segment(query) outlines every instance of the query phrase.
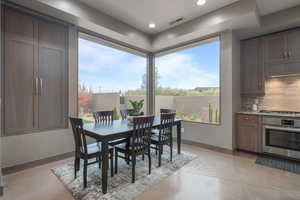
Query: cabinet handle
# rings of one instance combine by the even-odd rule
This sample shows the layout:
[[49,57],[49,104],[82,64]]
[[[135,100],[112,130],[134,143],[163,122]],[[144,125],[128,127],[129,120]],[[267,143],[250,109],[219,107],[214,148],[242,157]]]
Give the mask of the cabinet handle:
[[291,58],[292,56],[292,52],[290,50],[288,53],[288,58]]
[[35,95],[39,95],[39,79],[37,76],[35,79]]
[[40,85],[38,86],[40,86],[40,90],[39,95],[41,96],[42,95],[43,87],[43,79],[41,78],[39,78]]
[[283,57],[284,59],[288,57],[288,53],[285,51],[284,50]]

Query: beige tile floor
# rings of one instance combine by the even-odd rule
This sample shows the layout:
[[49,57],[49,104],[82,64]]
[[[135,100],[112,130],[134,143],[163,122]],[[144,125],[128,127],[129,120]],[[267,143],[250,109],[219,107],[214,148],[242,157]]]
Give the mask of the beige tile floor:
[[[140,195],[137,199],[140,200],[204,200],[300,200],[300,175],[290,173],[266,167],[261,166],[254,164],[255,156],[243,153],[232,155],[216,152],[188,145],[183,145],[184,150],[190,151],[196,153],[199,157],[157,185]],[[51,163],[9,175],[5,177],[5,185],[4,196],[0,199],[7,200],[73,200],[70,194],[52,173],[50,169],[56,165],[70,161],[72,159],[67,159],[57,162]]]

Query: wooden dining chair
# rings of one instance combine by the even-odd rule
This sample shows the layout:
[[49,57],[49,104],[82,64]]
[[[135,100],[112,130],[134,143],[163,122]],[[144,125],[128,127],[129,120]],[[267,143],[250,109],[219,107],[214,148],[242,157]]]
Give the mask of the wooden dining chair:
[[[154,116],[144,116],[140,117],[137,117],[133,118],[133,131],[131,139],[130,137],[130,142],[126,144],[122,144],[115,146],[115,173],[118,173],[118,157],[123,158],[126,162],[129,158],[130,159],[132,163],[132,183],[136,182],[135,181],[135,173],[136,159],[139,155],[140,156],[148,155],[149,163],[148,168],[149,166],[149,174],[151,174],[151,156],[150,143],[151,131],[154,119]],[[124,154],[123,155],[123,156],[119,154],[120,153]]]
[[[71,125],[72,127],[75,144],[75,150],[74,171],[74,176],[75,180],[77,177],[77,173],[80,169],[80,161],[82,158],[84,162],[83,169],[83,178],[84,188],[86,188],[87,184],[87,166],[93,164],[98,163],[100,169],[102,160],[101,144],[97,143],[87,144],[86,140],[86,136],[85,132],[83,128],[83,120],[78,118],[70,118]],[[113,165],[113,156],[114,152],[112,147],[110,147],[109,150],[109,155],[111,172],[111,176],[115,175],[114,174]],[[88,161],[92,159],[93,161],[91,162]]]
[[108,122],[113,122],[114,118],[114,111],[96,111],[98,112],[93,112],[93,115],[95,122],[99,123]]
[[173,149],[173,143],[172,130],[174,123],[176,113],[162,113],[160,119],[161,120],[159,129],[158,130],[158,134],[152,134],[151,137],[151,144],[155,145],[154,149],[155,147],[156,153],[158,150],[159,156],[159,168],[161,165],[161,157],[163,153],[163,146],[166,145],[170,146],[170,160],[172,163]]
[[129,113],[133,111],[133,109],[124,109],[120,110],[120,115],[121,113],[122,120],[125,120],[127,117]]
[[176,113],[176,110],[174,109],[160,109],[160,113]]
[[[103,123],[106,125],[108,123],[112,123],[114,119],[114,112],[112,111],[96,111],[98,112],[93,112],[93,116],[96,124],[97,122],[100,126],[102,122]],[[127,143],[128,141],[128,139],[124,138],[125,139],[120,139],[113,141],[109,142],[110,147],[111,146],[113,146],[123,143]]]

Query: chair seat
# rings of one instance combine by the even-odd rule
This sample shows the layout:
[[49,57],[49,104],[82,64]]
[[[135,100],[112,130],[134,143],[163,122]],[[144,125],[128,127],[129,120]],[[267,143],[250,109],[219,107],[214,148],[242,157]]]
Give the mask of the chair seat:
[[115,145],[115,149],[118,151],[123,152],[127,152],[129,148],[130,151],[131,147],[129,144],[128,149],[127,148],[127,143],[120,143],[122,144]]
[[[99,154],[103,153],[101,151],[101,143],[93,143],[88,145],[87,146],[87,151],[88,157],[91,157],[97,155],[95,154]],[[109,152],[111,153],[113,151],[113,147],[110,147],[109,145]]]
[[154,129],[151,131],[152,135],[159,135],[159,129]]
[[[155,135],[157,134],[151,136],[151,143],[158,144],[159,143],[159,135]],[[167,140],[161,140],[160,142],[163,143],[170,142]]]
[[125,139],[121,139],[115,140],[111,142],[109,142],[109,145],[114,146],[124,143],[125,145],[128,141],[128,140],[126,137]]

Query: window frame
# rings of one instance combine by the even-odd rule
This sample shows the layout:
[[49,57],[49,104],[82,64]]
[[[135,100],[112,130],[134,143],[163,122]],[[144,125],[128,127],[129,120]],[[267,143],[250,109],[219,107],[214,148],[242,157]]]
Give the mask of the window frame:
[[[189,49],[203,45],[208,44],[212,42],[219,41],[220,45],[219,46],[219,123],[215,123],[203,122],[191,120],[181,119],[185,122],[199,124],[213,126],[221,126],[222,124],[222,86],[221,88],[222,83],[221,68],[222,48],[221,36],[222,35],[219,34],[206,38],[199,39],[180,44],[175,46],[158,51],[154,53],[154,59],[167,55],[181,51],[187,49]],[[155,92],[156,94],[155,87],[153,92],[154,94],[154,111],[156,107]]]
[[145,71],[147,81],[146,82],[146,87],[145,98],[146,102],[145,106],[146,110],[146,114],[149,114],[150,110],[149,112],[150,103],[153,104],[148,100],[150,99],[149,94],[149,75],[148,71],[149,55],[152,53],[147,52],[137,49],[131,47],[120,43],[116,41],[113,41],[107,38],[102,37],[96,33],[92,33],[86,30],[80,29],[79,29],[77,33],[78,36],[77,39],[77,82],[76,80],[77,85],[76,92],[77,90],[76,99],[76,103],[77,109],[76,116],[79,117],[79,108],[78,95],[79,71],[79,40],[82,39],[104,46],[122,51],[132,54],[137,56],[146,58],[146,62]]

